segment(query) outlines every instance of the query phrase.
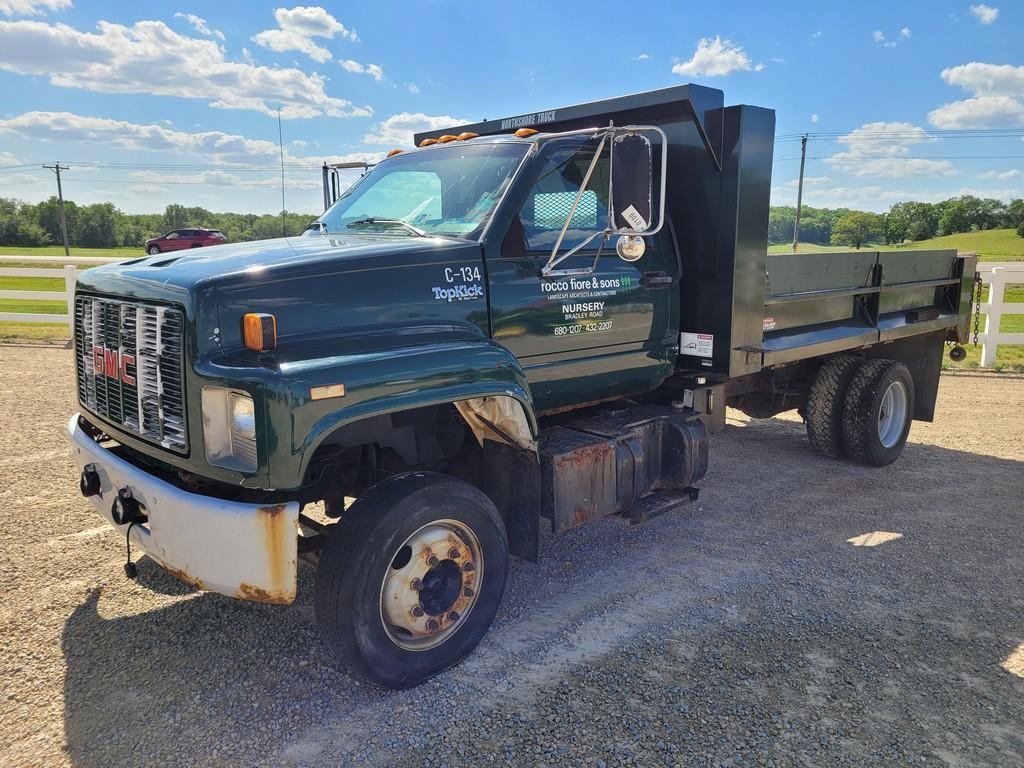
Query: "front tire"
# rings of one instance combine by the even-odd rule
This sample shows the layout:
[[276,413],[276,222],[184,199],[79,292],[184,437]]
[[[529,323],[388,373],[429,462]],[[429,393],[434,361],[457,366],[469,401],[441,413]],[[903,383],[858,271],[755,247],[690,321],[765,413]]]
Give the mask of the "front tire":
[[885,466],[896,460],[902,453],[908,436],[914,411],[914,386],[910,371],[904,363],[888,360],[873,360],[863,364],[853,376],[846,394],[842,418],[842,437],[847,457],[858,462],[876,466]]
[[147,251],[149,255],[157,255],[161,253],[161,251],[159,247],[155,245],[149,247]]
[[419,684],[461,661],[475,648],[492,623],[504,592],[508,560],[507,535],[500,515],[489,498],[469,484],[436,473],[411,472],[389,478],[368,490],[345,511],[340,522],[333,525],[319,562],[313,603],[324,642],[341,662],[355,666],[376,683],[391,688],[408,688]]

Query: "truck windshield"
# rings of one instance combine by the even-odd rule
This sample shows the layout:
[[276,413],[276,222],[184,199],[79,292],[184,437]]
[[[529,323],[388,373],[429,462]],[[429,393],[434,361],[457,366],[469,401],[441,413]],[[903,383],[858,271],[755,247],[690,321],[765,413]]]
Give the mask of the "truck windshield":
[[367,232],[401,235],[422,234],[469,238],[478,235],[528,149],[527,145],[516,143],[474,143],[461,141],[427,150],[393,156],[377,166],[348,190],[309,228],[311,234]]

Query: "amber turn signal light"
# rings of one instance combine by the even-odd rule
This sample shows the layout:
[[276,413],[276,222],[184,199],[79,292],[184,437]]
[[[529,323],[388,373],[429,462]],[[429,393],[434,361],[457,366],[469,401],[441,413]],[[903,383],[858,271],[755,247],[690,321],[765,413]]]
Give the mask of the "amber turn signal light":
[[276,319],[272,314],[258,313],[248,313],[243,316],[243,336],[245,347],[262,353],[276,348]]

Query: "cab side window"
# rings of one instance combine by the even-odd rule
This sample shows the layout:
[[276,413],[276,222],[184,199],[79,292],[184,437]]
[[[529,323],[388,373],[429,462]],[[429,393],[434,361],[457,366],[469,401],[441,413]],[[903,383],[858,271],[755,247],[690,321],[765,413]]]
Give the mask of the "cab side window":
[[[567,147],[556,150],[549,155],[538,179],[520,210],[520,221],[523,228],[525,248],[529,251],[550,251],[556,242],[594,156],[595,146],[581,148]],[[568,228],[560,250],[568,250],[585,240],[596,231],[608,226],[608,204],[607,195],[610,164],[607,149],[597,163]]]

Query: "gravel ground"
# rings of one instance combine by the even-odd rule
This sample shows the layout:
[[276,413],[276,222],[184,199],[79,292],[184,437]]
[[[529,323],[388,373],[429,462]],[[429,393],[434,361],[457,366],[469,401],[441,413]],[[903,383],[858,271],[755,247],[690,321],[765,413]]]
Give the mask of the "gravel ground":
[[[1024,378],[944,376],[935,425],[915,424],[906,453],[895,465],[877,471],[812,455],[795,418],[751,422],[732,412],[727,431],[713,438],[711,467],[700,502],[636,528],[616,518],[543,540],[541,564],[515,562],[499,619],[472,658],[413,692],[386,692],[325,661],[313,622],[310,567],[301,566],[299,601],[290,607],[263,606],[192,591],[143,559],[138,584],[122,578],[123,540],[103,525],[79,496],[62,429],[73,406],[71,353],[55,348],[0,347],[0,424],[12,447],[3,457],[0,583],[2,590],[0,766],[219,765],[538,765],[1024,765]],[[847,540],[874,531],[901,535],[872,537],[873,546],[852,546]]]

